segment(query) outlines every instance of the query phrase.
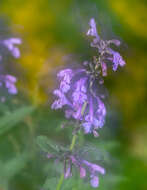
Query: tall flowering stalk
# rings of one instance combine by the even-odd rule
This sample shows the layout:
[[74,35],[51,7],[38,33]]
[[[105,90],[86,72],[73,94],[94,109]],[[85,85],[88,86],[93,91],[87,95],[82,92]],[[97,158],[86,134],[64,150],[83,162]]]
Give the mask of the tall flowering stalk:
[[76,141],[78,137],[78,131],[82,131],[86,134],[92,133],[95,137],[99,136],[98,130],[104,126],[105,122],[106,115],[105,94],[103,91],[104,87],[104,77],[106,77],[108,68],[112,67],[113,72],[117,70],[119,66],[124,66],[125,62],[120,54],[116,51],[112,49],[111,44],[116,46],[120,46],[120,41],[115,39],[109,40],[103,40],[100,36],[97,31],[96,24],[94,18],[92,18],[89,23],[90,27],[86,35],[91,37],[92,42],[90,44],[91,47],[96,48],[97,54],[89,61],[84,61],[81,65],[77,65],[72,68],[66,68],[60,71],[57,75],[59,81],[59,85],[58,89],[55,89],[53,93],[56,98],[51,107],[51,108],[56,110],[63,108],[66,118],[76,124],[75,125],[74,133],[72,141],[68,151],[61,151],[59,155],[52,153],[48,153],[48,158],[53,158],[60,161],[63,161],[64,165],[64,171],[61,177],[57,186],[56,190],[60,190],[64,179],[72,176],[72,167],[76,168],[80,175],[80,178],[84,178],[89,177],[91,186],[95,188],[99,186],[99,174],[104,175],[105,173],[105,169],[97,164],[92,163],[79,155],[74,148]]
[[[91,61],[86,61],[76,69],[67,68],[60,71],[57,75],[60,84],[58,89],[54,90],[54,94],[57,98],[52,105],[52,109],[57,109],[64,108],[65,112],[65,118],[72,118],[79,121],[80,125],[83,129],[85,133],[89,133],[93,132],[93,134],[97,136],[98,134],[96,130],[103,127],[104,123],[105,123],[106,109],[104,102],[105,94],[103,94],[101,89],[104,88],[104,82],[103,77],[107,75],[107,69],[110,65],[115,72],[119,65],[124,67],[125,63],[120,54],[112,49],[110,46],[112,44],[119,46],[121,41],[117,40],[105,40],[101,39],[97,32],[95,20],[92,18],[89,23],[90,27],[86,35],[92,37],[91,47],[97,48],[97,55],[93,57]],[[86,104],[84,114],[81,113],[84,104]]]

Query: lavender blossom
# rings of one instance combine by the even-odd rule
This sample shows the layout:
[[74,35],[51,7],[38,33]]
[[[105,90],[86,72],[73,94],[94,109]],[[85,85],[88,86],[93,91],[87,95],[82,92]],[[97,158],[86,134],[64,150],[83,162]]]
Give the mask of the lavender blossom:
[[[59,82],[59,87],[53,91],[56,98],[51,107],[53,109],[59,109],[63,108],[67,119],[76,120],[74,127],[76,127],[75,131],[82,129],[85,134],[92,133],[95,137],[99,136],[97,130],[105,125],[106,109],[104,101],[106,97],[106,93],[104,93],[104,82],[103,78],[107,75],[107,69],[109,65],[112,66],[112,70],[115,71],[118,69],[118,66],[124,66],[125,62],[119,52],[113,50],[110,46],[112,43],[116,46],[120,46],[120,41],[115,39],[109,40],[102,40],[97,31],[95,20],[92,18],[89,23],[90,27],[87,33],[87,35],[92,37],[92,41],[91,46],[97,48],[98,55],[93,56],[92,60],[88,61],[84,61],[82,65],[80,65],[71,68],[67,68],[60,71],[57,75]],[[74,166],[79,172],[81,178],[89,178],[91,186],[95,188],[99,187],[99,174],[104,175],[106,170],[100,166],[82,158],[82,154],[75,152],[74,148],[78,134],[79,133],[74,133],[71,144],[68,150],[62,149],[57,150],[58,153],[54,155],[53,154],[49,154],[48,158],[54,158],[58,161],[64,161],[64,178],[72,177],[72,167]],[[62,184],[61,180],[60,180],[57,186],[60,190]],[[60,179],[64,179],[63,178],[62,175]]]
[[15,85],[16,81],[17,81],[16,77],[15,77],[11,75],[6,75],[5,78],[4,83],[5,81],[5,85],[8,90],[9,93],[14,95],[17,94],[17,89]]
[[86,160],[79,156],[79,154],[70,152],[60,152],[60,155],[52,153],[53,154],[48,153],[46,157],[49,159],[54,158],[56,163],[57,162],[62,161],[64,166],[64,178],[66,179],[72,177],[72,168],[74,167],[79,171],[80,177],[80,178],[84,179],[85,178],[89,178],[91,186],[95,188],[99,186],[99,178],[98,176],[99,174],[104,175],[105,173],[105,169],[99,165],[97,164],[92,163]]
[[17,89],[15,85],[16,81],[17,81],[16,77],[15,77],[11,75],[1,75],[0,78],[0,87],[5,87],[8,91],[9,94],[13,95],[17,94]]
[[[105,124],[106,109],[104,104],[102,100],[104,95],[103,95],[95,90],[95,84],[96,86],[101,88],[101,86],[96,79],[92,81],[92,77],[87,70],[83,68],[84,69],[77,69],[73,70],[69,69],[61,70],[57,75],[59,79],[60,82],[59,89],[54,90],[54,95],[55,95],[59,98],[51,105],[52,109],[59,109],[63,107],[65,108],[65,115],[67,119],[72,118],[78,120],[85,133],[91,133],[93,132],[95,136],[98,136],[96,129],[100,128]],[[85,107],[83,111],[83,109],[84,105]]]
[[22,42],[20,38],[9,38],[4,40],[1,42],[5,45],[4,46],[8,48],[8,49],[15,58],[19,58],[20,57],[20,53],[19,48],[14,45],[20,45]]
[[55,101],[54,102],[51,107],[53,109],[58,109],[63,107],[63,106],[68,104],[68,101],[66,97],[62,91],[57,89],[55,90],[53,91],[55,92],[53,92],[56,97],[57,95],[58,99]]
[[66,70],[62,70],[58,73],[57,78],[58,76],[59,80],[61,80],[60,86],[60,90],[65,93],[70,89],[70,84],[72,76],[72,70],[70,69],[64,69]]
[[87,36],[92,36],[93,38],[91,45],[91,47],[94,47],[98,49],[98,54],[99,54],[98,58],[97,65],[101,65],[102,73],[103,76],[106,76],[107,74],[107,68],[110,63],[110,65],[112,64],[113,71],[116,71],[118,67],[119,64],[121,67],[125,65],[125,62],[118,52],[115,51],[110,48],[110,45],[113,44],[116,46],[120,46],[120,41],[115,39],[111,40],[105,40],[101,39],[97,32],[96,25],[94,18],[92,18],[89,23],[90,27],[90,28],[87,33]]
[[[60,82],[59,89],[54,90],[54,95],[58,97],[58,99],[54,101],[52,105],[52,109],[57,109],[64,108],[66,118],[73,118],[79,121],[80,125],[84,130],[85,133],[92,133],[93,131],[94,136],[98,136],[97,129],[103,127],[105,120],[106,112],[106,108],[103,101],[105,94],[102,94],[100,89],[103,88],[103,77],[107,75],[107,68],[110,63],[114,71],[116,71],[119,65],[124,67],[125,62],[119,53],[110,48],[111,43],[119,47],[120,41],[115,39],[106,41],[102,40],[98,34],[95,21],[92,17],[89,24],[90,28],[87,33],[88,36],[92,36],[93,38],[91,46],[98,49],[98,56],[94,56],[92,61],[89,62],[87,61],[84,62],[82,67],[78,69],[65,69],[60,71],[57,75]],[[84,111],[82,110],[84,106]]]
[[94,18],[91,18],[90,23],[89,21],[90,28],[87,33],[88,36],[93,36],[94,38],[94,42],[96,42],[94,43],[99,42],[100,38],[97,32],[96,25]]
[[71,155],[69,158],[70,161],[71,159],[71,163],[79,170],[80,174],[80,178],[85,178],[87,174],[88,174],[90,178],[90,182],[92,187],[97,188],[99,185],[99,181],[98,174],[100,174],[104,175],[105,173],[105,169],[102,167],[96,164],[94,164],[85,160],[77,158],[76,157],[76,156]]

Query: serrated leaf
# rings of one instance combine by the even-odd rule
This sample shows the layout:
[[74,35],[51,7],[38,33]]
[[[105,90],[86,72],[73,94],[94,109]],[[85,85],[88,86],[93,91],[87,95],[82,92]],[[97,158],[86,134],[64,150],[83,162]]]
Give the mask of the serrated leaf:
[[30,106],[25,106],[27,107],[23,107],[18,109],[11,113],[9,113],[6,115],[0,118],[0,135],[2,135],[9,131],[11,129],[16,126],[16,124],[23,120],[26,116],[30,114],[34,111],[34,107]]

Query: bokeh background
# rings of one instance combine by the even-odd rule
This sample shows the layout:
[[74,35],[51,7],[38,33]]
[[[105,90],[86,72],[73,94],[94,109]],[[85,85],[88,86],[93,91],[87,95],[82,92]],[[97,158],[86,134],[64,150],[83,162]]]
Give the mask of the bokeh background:
[[[107,104],[108,108],[108,114],[105,127],[100,132],[100,137],[96,140],[90,135],[83,138],[88,143],[92,143],[97,147],[108,152],[103,163],[107,171],[107,175],[100,179],[100,190],[114,189],[121,190],[147,190],[147,95],[147,65],[146,61],[147,57],[147,2],[143,0],[61,0],[63,1],[56,0],[0,0],[0,33],[2,37],[8,33],[14,36],[22,38],[23,42],[21,46],[21,57],[14,66],[9,68],[18,77],[18,85],[19,94],[10,100],[0,104],[0,189],[3,190],[32,190],[41,189],[43,185],[49,189],[54,189],[59,175],[55,175],[55,165],[44,157],[43,153],[38,149],[35,139],[39,135],[45,135],[61,144],[69,144],[71,136],[71,129],[61,129],[60,126],[64,119],[63,113],[50,110],[50,105],[52,101],[52,91],[56,84],[56,72],[63,66],[72,60],[77,60],[79,63],[90,57],[93,51],[89,46],[89,42],[85,34],[88,28],[88,22],[91,17],[95,18],[100,32],[104,39],[117,38],[123,42],[120,51],[126,61],[126,66],[115,73],[110,73],[105,82],[105,84],[109,92],[109,96]],[[64,183],[62,189],[80,190],[83,188],[86,190],[92,189],[89,184],[82,181],[76,173],[73,178]]]

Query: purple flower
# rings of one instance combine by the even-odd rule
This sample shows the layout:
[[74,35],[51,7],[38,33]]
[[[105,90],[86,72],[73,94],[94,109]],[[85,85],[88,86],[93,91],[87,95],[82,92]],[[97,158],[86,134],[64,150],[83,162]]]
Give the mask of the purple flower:
[[84,167],[80,166],[80,178],[85,178],[86,176],[86,169]]
[[4,80],[5,84],[6,88],[7,88],[9,93],[14,95],[17,94],[17,89],[15,85],[16,81],[17,81],[16,77],[15,77],[11,75],[6,75],[5,78],[5,82]]
[[98,34],[96,27],[96,23],[93,17],[89,22],[90,28],[87,33],[88,36],[92,36],[92,41],[91,46],[98,49],[98,56],[94,56],[92,61],[85,61],[82,66],[78,69],[66,69],[62,70],[57,74],[60,84],[58,89],[53,92],[58,98],[52,105],[52,109],[64,108],[66,118],[72,118],[78,120],[80,125],[83,129],[85,133],[92,133],[96,136],[98,136],[97,129],[102,128],[105,122],[106,112],[106,108],[103,101],[105,94],[100,91],[103,87],[103,77],[107,75],[107,69],[108,65],[112,65],[113,70],[116,71],[119,65],[122,67],[126,64],[123,59],[119,53],[111,48],[110,45],[113,44],[116,46],[120,46],[120,41],[115,39],[109,40],[102,40]]
[[99,180],[98,176],[94,176],[92,175],[90,176],[91,178],[90,182],[92,187],[97,188],[99,185]]
[[115,51],[110,48],[110,45],[113,44],[117,46],[120,46],[120,41],[115,39],[111,40],[105,40],[101,39],[97,32],[96,25],[94,18],[92,18],[89,23],[90,27],[90,28],[87,33],[88,36],[92,36],[93,38],[91,45],[91,47],[94,47],[98,49],[99,56],[98,57],[97,65],[100,65],[102,70],[102,75],[105,76],[107,75],[107,66],[110,64],[112,64],[113,70],[116,71],[118,67],[119,64],[121,67],[125,65],[125,62],[118,52]]
[[105,169],[100,166],[96,164],[91,163],[85,160],[81,161],[83,162],[83,165],[84,163],[86,167],[87,167],[90,174],[90,180],[91,186],[95,188],[99,186],[99,180],[98,175],[99,173],[103,175],[105,174]]
[[94,41],[97,42],[101,39],[100,38],[97,32],[96,25],[94,18],[91,18],[89,23],[90,27],[90,28],[87,33],[88,36],[93,36],[94,37]]
[[105,169],[99,165],[94,163],[92,163],[84,159],[75,152],[74,154],[71,152],[62,152],[61,150],[60,154],[52,153],[47,153],[46,157],[49,159],[53,158],[57,164],[59,161],[63,162],[64,174],[64,178],[66,179],[70,177],[72,177],[72,168],[75,167],[78,171],[80,175],[80,178],[89,178],[91,186],[95,188],[99,186],[99,174],[104,175],[105,173]]
[[[60,81],[59,89],[55,89],[54,93],[58,98],[59,99],[55,100],[51,107],[53,109],[59,109],[63,107],[65,110],[65,114],[66,118],[73,118],[79,121],[81,126],[84,130],[85,133],[91,133],[93,132],[96,137],[97,135],[95,130],[102,127],[103,126],[105,122],[106,110],[104,103],[102,101],[101,94],[95,90],[94,83],[95,83],[99,82],[95,80],[92,83],[91,76],[86,70],[87,69],[77,69],[73,70],[69,69],[64,69],[66,70],[61,70],[57,75]],[[61,85],[64,81],[65,85],[64,83],[65,88],[61,88]],[[96,84],[97,86],[101,86],[103,84]]]
[[111,51],[111,52],[113,56],[112,60],[113,58],[112,62],[114,63],[113,66],[113,70],[116,71],[118,67],[118,65],[123,66],[125,65],[125,63],[122,57],[119,53],[112,50]]
[[94,164],[90,162],[89,162],[86,160],[76,158],[76,156],[71,155],[69,158],[70,161],[71,159],[71,163],[79,170],[80,174],[80,178],[85,178],[87,174],[89,175],[90,179],[91,186],[95,188],[99,186],[99,181],[98,174],[100,174],[104,175],[105,173],[105,169],[102,167],[96,164]]
[[74,115],[72,116],[76,119],[79,119],[80,120],[82,116],[82,108],[85,102],[87,102],[87,93],[86,95],[87,90],[85,85],[86,79],[87,78],[82,78],[80,79],[76,82],[75,83],[73,88],[74,90],[72,94],[73,105],[73,109],[75,110],[72,115]]
[[17,94],[17,89],[15,85],[16,81],[17,81],[16,77],[15,77],[11,75],[1,75],[0,78],[0,87],[5,87],[8,91],[9,94],[13,95]]
[[71,79],[73,74],[71,69],[64,69],[66,70],[61,70],[58,74],[57,76],[61,82],[60,85],[60,90],[65,93],[70,89],[70,85]]
[[55,90],[53,91],[55,92],[53,92],[55,96],[59,97],[57,98],[59,99],[55,100],[51,107],[53,109],[57,109],[61,108],[65,105],[68,105],[68,101],[63,92],[57,89]]
[[8,48],[8,49],[15,58],[19,58],[20,57],[20,53],[19,48],[14,45],[20,45],[22,42],[20,38],[10,38],[3,40],[3,42],[4,46]]
[[105,123],[106,109],[104,103],[98,98],[97,97],[97,102],[95,102],[95,106],[98,108],[95,110],[95,114],[94,115],[94,110],[93,105],[92,98],[91,96],[90,105],[90,109],[89,114],[85,116],[85,122],[83,124],[84,129],[85,133],[89,133],[93,131],[90,131],[93,129],[94,136],[98,136],[98,135],[95,130],[99,128],[103,127],[104,123]]
[[96,164],[91,163],[85,160],[83,160],[82,163],[86,165],[90,171],[92,175],[93,174],[97,172],[102,174],[103,176],[105,173],[105,169],[100,166]]

